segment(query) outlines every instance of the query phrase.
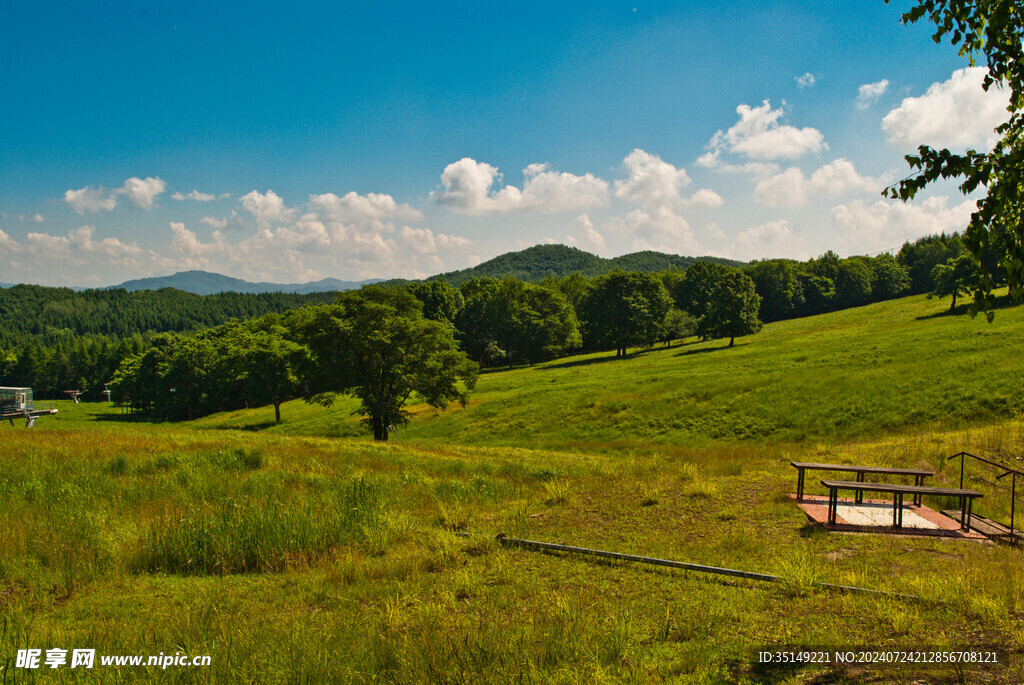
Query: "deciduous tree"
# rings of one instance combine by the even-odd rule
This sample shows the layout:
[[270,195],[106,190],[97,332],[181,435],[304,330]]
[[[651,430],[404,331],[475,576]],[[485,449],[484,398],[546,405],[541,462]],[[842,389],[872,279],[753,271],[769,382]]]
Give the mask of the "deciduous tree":
[[[989,321],[994,316],[991,290],[1004,279],[1008,282],[1011,296],[1019,300],[1024,293],[1024,47],[1021,42],[1024,31],[1024,5],[1018,0],[917,0],[916,5],[902,15],[904,23],[913,23],[927,17],[935,26],[934,39],[937,43],[947,38],[973,64],[979,58],[984,59],[988,70],[983,83],[984,89],[1005,88],[1009,94],[1009,120],[994,131],[1001,137],[990,152],[979,152],[969,148],[964,154],[956,154],[947,149],[937,150],[925,145],[920,146],[917,155],[907,155],[906,160],[914,171],[912,175],[885,190],[887,196],[908,202],[919,191],[939,179],[961,178],[960,189],[965,195],[984,188],[985,197],[979,201],[963,236],[964,243],[979,266],[977,287],[971,312],[986,311]],[[997,265],[987,264],[983,257],[992,250],[998,255]]]

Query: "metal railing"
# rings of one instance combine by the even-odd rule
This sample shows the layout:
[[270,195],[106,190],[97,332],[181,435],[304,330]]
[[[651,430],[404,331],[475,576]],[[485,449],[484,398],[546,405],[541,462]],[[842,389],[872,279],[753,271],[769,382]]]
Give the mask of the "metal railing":
[[959,457],[961,461],[960,472],[960,488],[963,490],[965,469],[965,458],[969,457],[980,462],[993,466],[1004,472],[995,479],[1000,480],[1007,476],[1011,476],[1012,480],[1011,491],[1011,510],[1009,538],[1015,545],[1017,541],[1017,537],[1015,533],[1015,516],[1016,484],[1018,476],[1024,476],[1024,472],[980,456],[962,451],[947,458],[947,461]]

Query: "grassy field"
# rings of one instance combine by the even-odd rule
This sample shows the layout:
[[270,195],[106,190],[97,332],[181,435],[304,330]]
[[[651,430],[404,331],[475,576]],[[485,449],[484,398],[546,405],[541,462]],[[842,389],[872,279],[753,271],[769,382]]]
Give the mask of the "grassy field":
[[[348,402],[331,410],[290,402],[277,426],[270,407],[220,415],[187,424],[129,422],[108,406],[61,404],[61,413],[30,431],[0,425],[0,660],[3,682],[685,682],[1024,682],[1024,572],[1019,549],[945,539],[829,534],[811,527],[788,497],[795,483],[792,458],[935,468],[937,483],[954,483],[960,467],[944,458],[962,449],[1010,460],[1024,453],[1020,347],[1024,309],[1001,310],[992,325],[962,316],[930,316],[945,307],[921,297],[908,299],[772,326],[728,350],[719,342],[637,352],[623,361],[594,355],[483,375],[468,407],[439,412],[423,409],[385,445],[365,438]],[[1008,664],[927,669],[856,666],[766,670],[756,664],[756,652],[784,645],[998,648]],[[773,584],[509,549],[494,542],[496,533],[775,574],[786,581]],[[96,648],[97,655],[210,655],[209,667],[13,668],[17,649]],[[1009,492],[997,472],[971,467],[969,482],[986,493],[981,510],[1008,519]],[[918,595],[922,602],[835,593],[813,587],[819,581]]]

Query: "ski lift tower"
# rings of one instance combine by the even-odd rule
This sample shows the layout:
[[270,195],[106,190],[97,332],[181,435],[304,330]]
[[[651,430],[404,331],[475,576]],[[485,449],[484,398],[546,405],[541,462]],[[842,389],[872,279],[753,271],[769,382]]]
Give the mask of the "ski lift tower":
[[27,428],[33,427],[38,417],[56,414],[57,410],[52,403],[38,404],[33,401],[32,389],[25,387],[0,387],[0,421],[7,420],[13,425],[16,418],[25,418]]

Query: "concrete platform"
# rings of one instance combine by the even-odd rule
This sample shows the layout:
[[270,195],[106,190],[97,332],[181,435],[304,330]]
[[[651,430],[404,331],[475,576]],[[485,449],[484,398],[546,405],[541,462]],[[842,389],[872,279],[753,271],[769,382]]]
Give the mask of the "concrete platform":
[[796,494],[789,495],[812,521],[834,531],[949,537],[986,540],[986,536],[974,530],[966,532],[961,530],[959,520],[954,520],[926,506],[915,506],[911,503],[905,503],[903,509],[903,527],[892,526],[893,506],[892,500],[874,500],[864,499],[862,503],[856,504],[853,498],[839,498],[836,524],[828,523],[828,496],[804,495],[804,502],[796,502]]

